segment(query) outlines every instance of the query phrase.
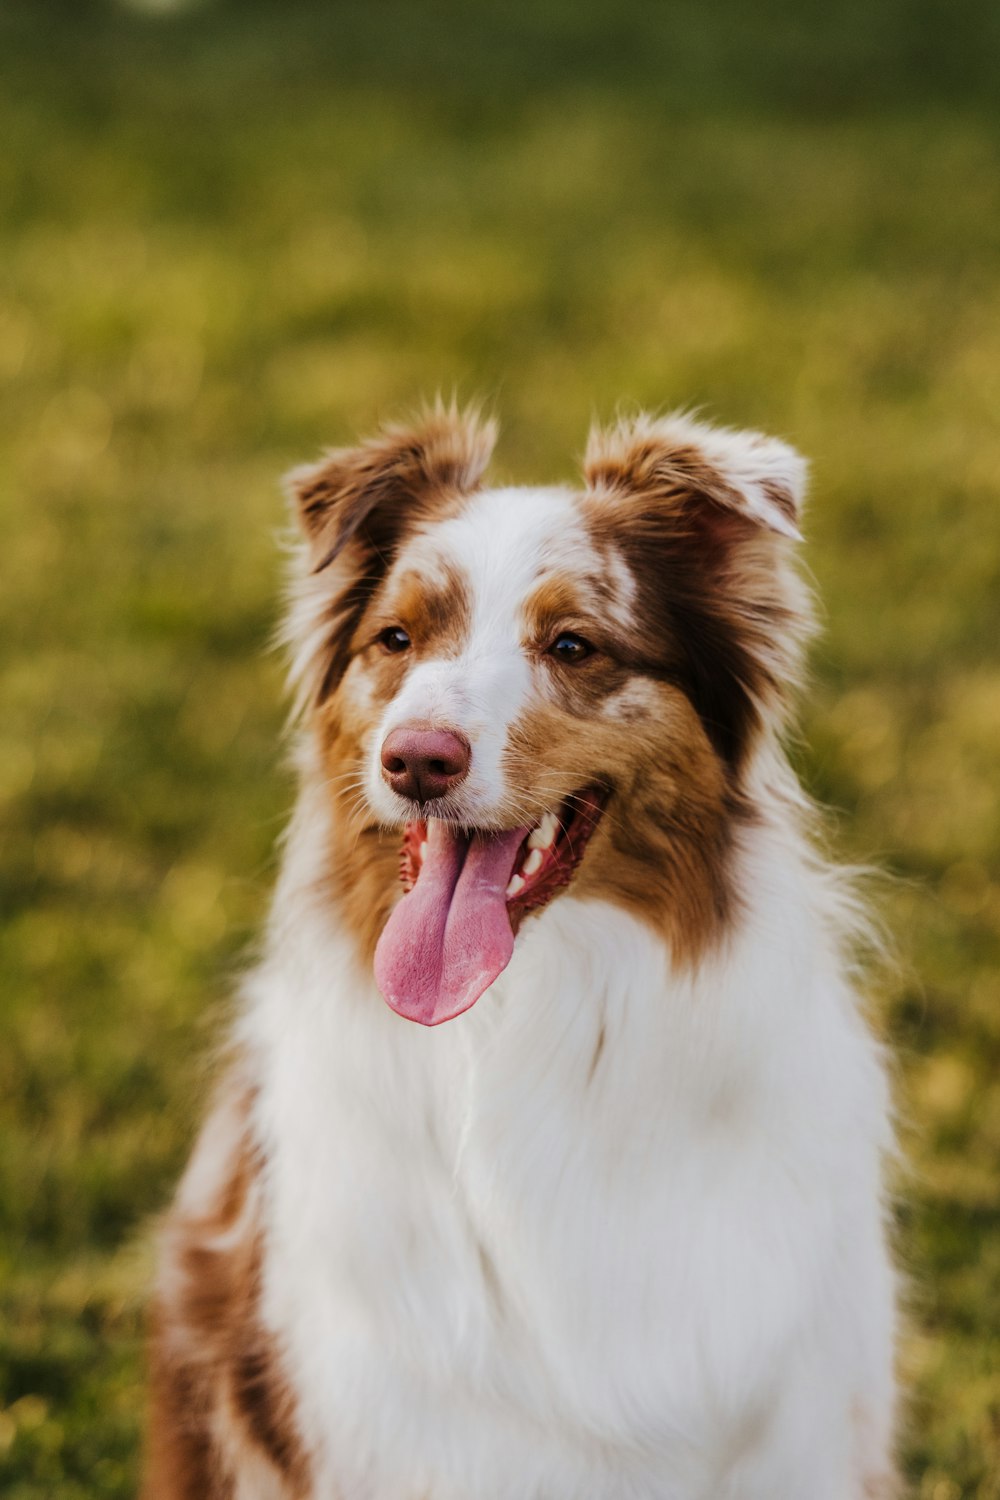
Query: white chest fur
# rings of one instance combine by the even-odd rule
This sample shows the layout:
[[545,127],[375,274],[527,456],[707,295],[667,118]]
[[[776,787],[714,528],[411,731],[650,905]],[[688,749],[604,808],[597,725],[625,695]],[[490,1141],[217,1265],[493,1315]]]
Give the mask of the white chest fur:
[[430,1032],[390,1013],[323,912],[289,904],[297,860],[286,878],[270,958],[251,981],[244,1033],[259,1066],[258,1122],[268,1158],[267,1316],[283,1343],[324,1493],[366,1500],[625,1500],[861,1500],[863,1475],[878,1469],[891,1422],[891,1278],[883,1243],[878,1173],[890,1137],[881,1063],[807,902],[801,871],[774,846],[756,850],[753,908],[727,953],[689,979],[677,979],[655,934],[614,907],[564,898],[524,931],[510,968],[473,1012]]

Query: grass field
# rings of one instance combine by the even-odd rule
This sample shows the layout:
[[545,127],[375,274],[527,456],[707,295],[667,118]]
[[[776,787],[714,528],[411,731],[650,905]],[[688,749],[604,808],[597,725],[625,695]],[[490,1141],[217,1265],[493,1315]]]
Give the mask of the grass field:
[[210,1049],[238,961],[264,910],[291,785],[280,767],[281,667],[266,648],[277,613],[281,470],[437,389],[492,395],[505,424],[499,463],[513,479],[570,476],[590,418],[620,402],[698,403],[718,418],[783,432],[815,462],[808,556],[826,606],[801,761],[808,784],[835,808],[834,843],[901,876],[883,899],[901,961],[874,1001],[897,1051],[900,1113],[913,1174],[900,1185],[899,1243],[911,1281],[905,1469],[920,1500],[1000,1498],[1000,323],[1000,12],[991,0],[830,0],[812,16],[801,1],[510,0],[504,6],[444,0],[112,5],[9,0],[0,13],[0,794],[5,808],[0,881],[0,1492],[9,1500],[128,1496],[134,1491],[142,1410],[141,1322],[151,1228],[190,1142]]

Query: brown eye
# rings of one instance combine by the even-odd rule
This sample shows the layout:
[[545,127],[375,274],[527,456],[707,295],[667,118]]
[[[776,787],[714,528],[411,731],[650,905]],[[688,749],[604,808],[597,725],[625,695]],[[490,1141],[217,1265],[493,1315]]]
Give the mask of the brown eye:
[[408,649],[411,644],[410,637],[402,627],[392,626],[383,630],[378,636],[378,640],[385,650],[395,655]]
[[562,632],[550,646],[548,654],[563,664],[575,665],[591,655],[594,649],[585,639],[573,632]]

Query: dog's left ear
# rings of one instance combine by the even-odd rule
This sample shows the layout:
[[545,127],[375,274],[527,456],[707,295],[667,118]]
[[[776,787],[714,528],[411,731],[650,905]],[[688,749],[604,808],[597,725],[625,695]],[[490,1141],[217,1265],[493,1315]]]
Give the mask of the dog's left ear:
[[660,419],[643,416],[592,432],[585,459],[585,476],[599,515],[604,517],[637,580],[643,620],[681,655],[686,688],[717,751],[737,769],[761,728],[781,726],[800,669],[801,649],[812,619],[808,595],[791,562],[791,544],[800,539],[799,520],[806,480],[806,462],[784,442],[758,434],[711,427],[682,414]]
[[799,522],[807,476],[807,462],[785,442],[756,432],[717,428],[680,414],[658,420],[643,416],[610,429],[595,428],[590,435],[585,460],[585,476],[591,488],[654,498],[680,518],[682,511],[691,522],[698,516],[706,529],[748,535],[760,527],[793,540],[801,540]]

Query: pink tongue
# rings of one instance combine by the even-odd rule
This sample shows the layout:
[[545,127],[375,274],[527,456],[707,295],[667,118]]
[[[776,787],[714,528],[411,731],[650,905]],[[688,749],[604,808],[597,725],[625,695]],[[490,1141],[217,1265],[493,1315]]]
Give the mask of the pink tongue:
[[416,884],[393,910],[379,940],[374,959],[375,976],[383,996],[400,1015],[426,1025],[436,1025],[461,1013],[472,1005],[510,962],[514,940],[506,905],[506,890],[518,850],[530,830],[518,829],[495,836],[475,835],[470,839],[441,820],[429,821],[427,843]]

